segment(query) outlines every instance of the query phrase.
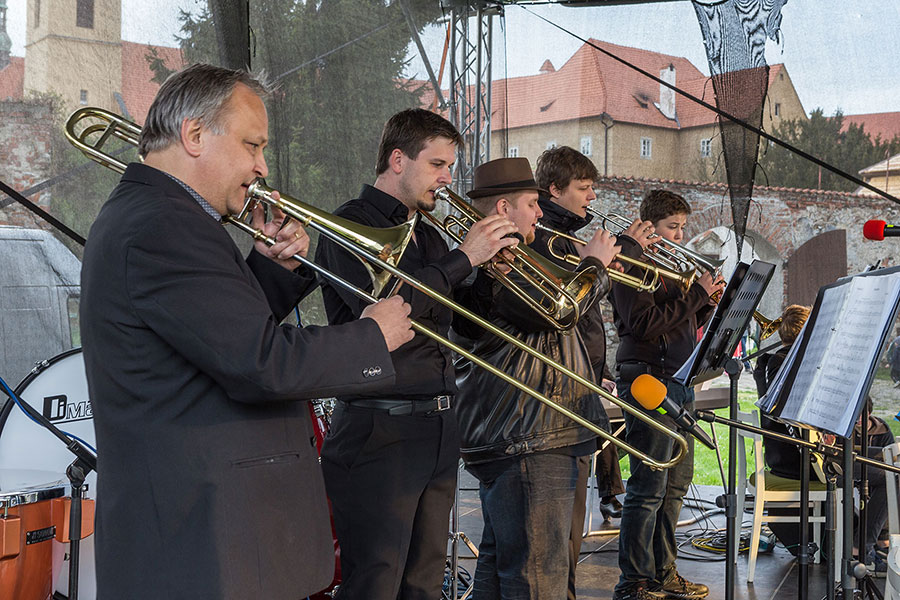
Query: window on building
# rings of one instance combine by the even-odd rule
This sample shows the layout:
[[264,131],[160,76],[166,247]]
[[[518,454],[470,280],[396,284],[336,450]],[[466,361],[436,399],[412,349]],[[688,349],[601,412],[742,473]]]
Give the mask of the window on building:
[[76,9],[76,25],[80,27],[93,29],[94,25],[94,0],[77,0]]
[[548,141],[546,145],[546,149],[548,150],[552,149],[557,148],[557,143],[554,139],[553,141]]
[[642,137],[640,141],[640,157],[646,159],[650,159],[652,156],[652,138],[646,137]]
[[774,115],[776,116],[780,116],[780,103],[775,103],[774,106]]
[[87,90],[82,89],[81,91],[80,89],[80,104],[83,105],[87,105],[88,103],[88,94]]
[[510,157],[518,157],[519,155],[519,149],[517,146],[513,146],[508,148],[507,156]]
[[701,139],[700,144],[700,155],[703,159],[711,156],[711,139]]
[[591,156],[592,152],[592,140],[591,136],[582,136],[580,146],[581,153],[587,156]]
[[40,22],[40,18],[41,0],[35,0],[34,23],[34,27],[38,29]]

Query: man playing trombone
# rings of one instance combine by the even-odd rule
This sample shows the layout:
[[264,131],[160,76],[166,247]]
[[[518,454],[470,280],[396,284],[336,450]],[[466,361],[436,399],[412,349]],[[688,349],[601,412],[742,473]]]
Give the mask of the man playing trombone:
[[[565,598],[568,568],[568,550],[579,457],[589,455],[596,447],[596,434],[463,358],[457,362],[458,402],[457,411],[462,443],[462,455],[468,470],[478,477],[484,526],[475,576],[474,596],[482,600],[506,598]],[[595,379],[579,330],[561,331],[511,291],[491,277],[487,269],[480,269],[471,284],[456,293],[460,302],[544,355],[550,356],[587,379]],[[457,316],[453,329],[474,346],[473,353],[565,407],[608,430],[606,415],[597,395],[538,359]],[[542,214],[538,201],[539,189],[526,158],[504,158],[486,162],[475,169],[473,190],[468,193],[475,207],[489,219],[502,214],[514,222],[524,243],[533,242],[537,223]],[[590,301],[608,290],[606,268],[619,249],[611,235],[600,230],[587,245],[581,269],[590,268],[597,270]]]
[[389,353],[411,338],[408,306],[395,299],[372,307],[357,321],[338,327],[298,327],[278,324],[302,296],[314,287],[315,275],[291,257],[306,254],[309,240],[297,221],[285,224],[280,210],[265,224],[261,207],[253,210],[253,225],[276,242],[269,248],[260,241],[245,260],[221,224],[222,217],[241,212],[249,185],[268,172],[262,152],[267,140],[266,84],[248,73],[199,64],[172,75],[159,89],[139,138],[143,163],[131,163],[91,228],[82,267],[81,333],[98,446],[97,585],[99,600],[295,598],[322,590],[333,578],[333,546],[326,501],[306,407],[293,400],[390,387],[396,378]]
[[[690,355],[696,343],[698,329],[712,312],[711,296],[724,288],[724,280],[705,271],[702,276],[685,292],[682,287],[664,279],[655,291],[641,291],[616,283],[612,285],[611,299],[620,342],[617,352],[617,384],[619,396],[638,406],[630,395],[630,384],[641,374],[648,373],[666,383],[668,397],[690,411],[693,407],[693,390],[670,379]],[[705,597],[709,591],[706,585],[689,582],[678,574],[675,563],[676,556],[675,531],[683,500],[693,476],[693,438],[688,435],[689,453],[677,465],[665,470],[654,470],[637,460],[631,459],[631,475],[627,483],[619,545],[620,578],[613,595],[615,600],[645,600],[661,596],[678,600],[692,600]],[[681,196],[664,190],[651,190],[640,205],[640,219],[652,222],[656,233],[668,242],[681,243],[691,207]],[[658,459],[668,458],[673,452],[673,443],[645,423],[626,413],[626,436],[629,443]]]
[[[564,268],[574,268],[572,262],[561,259],[560,255],[579,256],[579,247],[573,240],[559,236],[553,241],[550,229],[563,233],[572,238],[590,223],[593,217],[588,211],[590,204],[597,198],[592,188],[599,175],[596,167],[589,158],[567,145],[545,150],[538,158],[535,173],[537,184],[548,191],[539,197],[539,205],[543,215],[540,223],[547,227],[537,230],[533,247]],[[607,391],[613,392],[615,383],[606,362],[606,336],[600,302],[596,303],[579,318],[577,326],[585,345],[595,375]],[[601,511],[606,518],[621,516],[621,506],[615,496],[624,492],[619,466],[618,447],[598,438],[598,444],[603,447],[596,460],[597,487],[601,502]],[[578,475],[570,541],[568,600],[576,599],[575,570],[580,553],[590,462],[590,454],[578,458]],[[638,260],[650,242],[652,223],[637,220],[617,237],[617,244],[623,247],[622,253]],[[551,241],[555,246],[552,252],[548,245]]]
[[[459,454],[459,442],[454,411],[456,386],[450,351],[427,336],[419,335],[392,356],[397,373],[396,384],[390,393],[339,395],[330,431],[322,449],[322,465],[341,549],[342,583],[337,596],[341,599],[392,600],[432,600],[440,595],[445,560],[448,518],[455,492]],[[451,184],[451,168],[463,139],[450,121],[423,109],[409,109],[393,115],[386,124],[379,147],[374,185],[364,185],[360,197],[341,206],[335,214],[374,227],[395,226],[436,207],[435,190]],[[399,265],[400,269],[446,296],[469,275],[473,267],[490,260],[499,250],[516,244],[514,223],[496,215],[477,224],[458,248],[450,252],[438,230],[419,222]],[[446,335],[453,315],[449,309],[404,284],[398,292],[412,304],[411,318],[432,330]],[[359,261],[333,243],[324,241],[317,250],[317,261],[361,288],[371,288],[370,276]],[[365,305],[354,294],[327,284],[323,286],[324,302],[330,324],[341,324],[357,318]]]

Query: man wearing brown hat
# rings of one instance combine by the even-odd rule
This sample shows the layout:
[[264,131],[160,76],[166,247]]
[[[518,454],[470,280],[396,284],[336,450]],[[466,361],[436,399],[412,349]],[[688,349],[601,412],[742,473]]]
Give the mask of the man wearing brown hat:
[[[595,434],[530,396],[463,359],[457,359],[457,410],[462,456],[469,471],[479,480],[484,526],[475,577],[474,595],[481,600],[500,598],[565,598],[568,570],[568,544],[577,474],[577,457],[591,453],[595,447]],[[578,329],[561,332],[510,291],[498,283],[486,269],[480,269],[468,285],[457,289],[455,295],[460,302],[538,351],[552,357],[589,380],[595,378]],[[473,351],[496,367],[602,427],[608,426],[606,415],[596,395],[517,348],[458,317],[454,319],[454,332],[467,340]],[[484,164],[475,169],[474,188],[468,194],[476,208],[488,217],[501,214],[516,224],[525,243],[532,241],[541,210],[538,204],[539,188],[526,158],[502,158]],[[596,270],[593,299],[608,290],[607,267],[619,250],[610,234],[601,230],[588,242],[580,269]]]

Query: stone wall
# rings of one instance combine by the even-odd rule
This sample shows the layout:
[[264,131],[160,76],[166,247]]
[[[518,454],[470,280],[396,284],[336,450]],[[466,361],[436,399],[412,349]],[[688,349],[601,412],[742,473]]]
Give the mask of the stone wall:
[[[0,180],[17,190],[24,190],[47,179],[51,171],[51,132],[50,109],[45,105],[26,102],[0,102]],[[9,225],[46,229],[50,226],[5,194],[0,193],[0,225]],[[49,210],[50,198],[49,189],[28,198],[45,210]]]
[[[772,318],[778,316],[786,301],[787,261],[799,247],[816,236],[832,230],[846,230],[847,274],[857,273],[880,260],[882,266],[900,265],[900,240],[892,238],[879,242],[866,240],[862,234],[862,224],[869,219],[881,219],[891,223],[900,223],[900,205],[873,197],[817,190],[768,187],[755,187],[747,224],[747,239],[762,259],[776,264],[776,273],[769,287],[770,291],[762,306],[763,314]],[[666,189],[684,196],[693,208],[686,232],[686,240],[702,239],[705,233],[728,226],[732,223],[730,203],[726,185],[720,184],[700,184],[677,181],[624,178],[606,178],[599,181],[595,208],[603,212],[613,211],[631,218],[637,217],[640,203],[646,192],[652,189]],[[608,358],[610,366],[614,366],[617,343],[611,309],[607,301],[605,309],[607,328],[611,341]],[[721,256],[736,254],[734,240],[725,240]],[[745,251],[742,260],[749,259]]]

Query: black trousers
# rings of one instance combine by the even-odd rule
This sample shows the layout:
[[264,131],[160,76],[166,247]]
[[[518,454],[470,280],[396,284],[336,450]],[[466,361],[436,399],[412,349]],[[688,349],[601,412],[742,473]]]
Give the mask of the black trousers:
[[322,448],[322,466],[328,495],[332,503],[335,526],[341,548],[341,584],[337,597],[341,600],[433,600],[440,597],[446,557],[449,516],[455,493],[459,455],[459,442],[453,410],[443,411],[430,416],[392,416],[380,410],[357,407],[339,402],[334,414],[331,428]]
[[[597,458],[595,467],[596,483],[599,496],[602,499],[611,496],[619,495],[625,493],[625,490],[621,476],[619,461],[618,448],[613,444],[609,443],[601,451]],[[598,437],[598,449],[605,441]]]

